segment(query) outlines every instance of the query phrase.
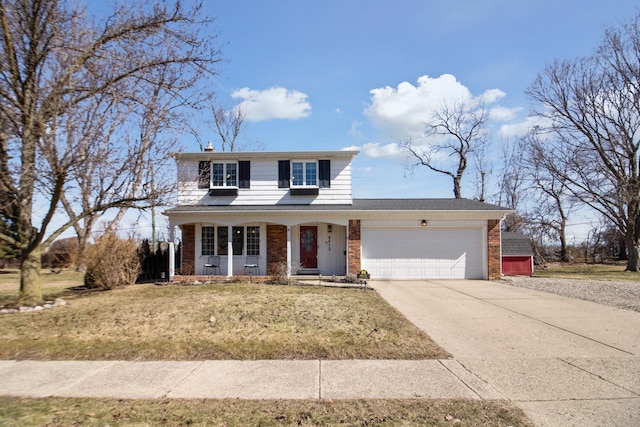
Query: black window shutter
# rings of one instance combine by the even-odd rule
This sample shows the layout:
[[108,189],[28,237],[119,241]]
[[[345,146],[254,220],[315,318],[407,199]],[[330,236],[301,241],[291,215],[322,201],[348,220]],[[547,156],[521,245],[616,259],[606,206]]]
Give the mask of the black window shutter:
[[210,173],[211,163],[208,161],[200,161],[198,165],[198,188],[209,188],[210,184]]
[[239,188],[250,188],[250,161],[239,161]]
[[289,160],[278,160],[278,188],[290,188],[290,164]]
[[319,160],[319,188],[330,188],[330,177],[331,173],[330,160]]

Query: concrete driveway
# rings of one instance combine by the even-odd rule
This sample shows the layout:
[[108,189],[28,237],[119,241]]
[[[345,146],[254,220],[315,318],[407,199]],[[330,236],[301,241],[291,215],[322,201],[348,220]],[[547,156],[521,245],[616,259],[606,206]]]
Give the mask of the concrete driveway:
[[453,356],[453,360],[443,361],[448,369],[485,399],[508,399],[521,407],[536,424],[542,426],[623,426],[640,425],[640,313],[612,308],[594,303],[487,281],[435,281],[369,282],[381,295]]

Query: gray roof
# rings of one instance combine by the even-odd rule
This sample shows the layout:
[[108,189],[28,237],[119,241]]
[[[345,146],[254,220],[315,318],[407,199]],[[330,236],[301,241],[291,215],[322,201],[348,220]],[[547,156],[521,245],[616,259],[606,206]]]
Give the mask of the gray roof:
[[521,233],[513,232],[502,232],[502,256],[534,256],[532,245],[532,242],[530,238]]
[[185,205],[172,208],[165,212],[169,214],[181,212],[193,212],[207,210],[219,212],[227,212],[255,210],[266,211],[294,211],[298,210],[311,211],[504,211],[505,215],[512,210],[487,203],[466,199],[354,199],[352,204],[288,204],[266,205]]

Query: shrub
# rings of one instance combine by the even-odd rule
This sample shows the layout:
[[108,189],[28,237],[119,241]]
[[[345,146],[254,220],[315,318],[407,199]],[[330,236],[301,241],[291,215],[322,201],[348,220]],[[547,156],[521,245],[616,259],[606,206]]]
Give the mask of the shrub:
[[79,248],[77,238],[67,238],[54,241],[43,255],[42,258],[42,265],[50,268],[53,270],[55,269],[68,268],[73,266],[78,256]]
[[140,273],[141,268],[138,253],[138,244],[134,241],[130,239],[121,239],[113,233],[107,233],[99,238],[94,245],[90,246],[87,251],[87,270],[85,276],[85,285],[90,288],[107,290],[130,285],[135,283],[136,279]]
[[[297,282],[294,278],[289,275],[289,267],[286,262],[278,262],[272,265],[269,272],[270,276],[270,280],[272,283],[288,285]],[[291,268],[291,272],[292,276],[296,272],[301,268],[301,264],[296,262],[292,262]]]

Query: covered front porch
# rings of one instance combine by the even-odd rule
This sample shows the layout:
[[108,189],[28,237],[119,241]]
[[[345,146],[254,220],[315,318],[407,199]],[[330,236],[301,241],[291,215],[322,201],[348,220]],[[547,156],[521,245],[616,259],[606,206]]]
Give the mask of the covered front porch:
[[[179,279],[189,276],[198,281],[215,281],[244,278],[249,281],[259,281],[276,275],[297,276],[344,276],[348,274],[349,266],[349,223],[314,221],[295,223],[258,222],[254,221],[240,223],[234,222],[215,221],[179,224],[182,234],[182,249],[176,274]],[[359,266],[352,265],[353,274],[357,273]]]

